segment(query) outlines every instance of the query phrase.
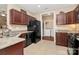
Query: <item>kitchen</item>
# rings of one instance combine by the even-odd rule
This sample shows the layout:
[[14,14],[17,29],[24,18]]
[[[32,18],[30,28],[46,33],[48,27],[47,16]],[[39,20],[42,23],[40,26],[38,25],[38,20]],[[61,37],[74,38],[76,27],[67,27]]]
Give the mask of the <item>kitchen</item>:
[[[6,5],[7,4],[3,5],[7,7],[4,7],[4,8],[6,12],[5,11],[6,19],[8,21],[2,21],[6,23],[1,24],[1,32],[2,32],[0,36],[0,41],[1,45],[0,49],[1,53],[0,54],[3,55],[18,55],[22,54],[20,55],[36,54],[52,54],[56,55],[57,54],[61,55],[65,53],[66,54],[67,54],[68,42],[68,33],[78,33],[79,31],[79,20],[78,22],[79,17],[77,17],[79,13],[78,14],[79,10],[79,6],[76,4],[57,4],[59,5],[53,4],[44,4],[46,5],[42,4],[41,5],[37,4],[33,4],[35,5],[31,4],[8,4]],[[31,23],[34,22],[35,22],[34,24],[38,24],[37,27],[39,28],[34,29],[32,29],[31,31],[30,26],[34,25]],[[37,34],[35,37],[35,33],[38,33],[38,37]],[[29,22],[31,24],[33,25],[30,25],[29,26]],[[55,51],[58,49],[59,49],[59,51]],[[5,33],[8,32],[9,34]],[[50,21],[47,20],[51,19],[50,20]],[[63,53],[62,51],[63,48]],[[2,6],[1,8],[3,8]],[[34,27],[36,27],[35,25]],[[37,31],[35,30],[37,29]],[[64,50],[65,48],[65,52]],[[32,8],[33,7],[35,8]],[[36,21],[33,21],[34,20]],[[51,48],[53,49],[50,49]]]

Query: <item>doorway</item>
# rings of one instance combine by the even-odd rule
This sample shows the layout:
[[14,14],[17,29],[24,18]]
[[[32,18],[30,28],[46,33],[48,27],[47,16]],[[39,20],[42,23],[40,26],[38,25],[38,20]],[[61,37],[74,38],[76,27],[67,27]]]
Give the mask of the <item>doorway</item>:
[[53,27],[54,23],[52,22],[54,22],[53,18],[54,20],[54,14],[52,13],[49,14],[43,14],[42,17],[42,33],[43,37],[42,35],[43,40],[55,41],[54,40],[54,25]]

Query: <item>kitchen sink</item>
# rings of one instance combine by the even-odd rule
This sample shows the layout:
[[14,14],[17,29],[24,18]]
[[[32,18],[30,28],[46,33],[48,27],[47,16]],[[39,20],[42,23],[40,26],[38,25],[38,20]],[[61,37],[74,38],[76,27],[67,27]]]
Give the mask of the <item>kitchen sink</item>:
[[12,31],[8,32],[3,33],[3,37],[18,37],[20,32]]
[[3,32],[3,36],[1,33],[2,37],[2,38],[7,37],[18,37],[22,34],[25,33],[29,33],[34,31],[29,31],[23,30],[19,30],[17,31],[9,31]]

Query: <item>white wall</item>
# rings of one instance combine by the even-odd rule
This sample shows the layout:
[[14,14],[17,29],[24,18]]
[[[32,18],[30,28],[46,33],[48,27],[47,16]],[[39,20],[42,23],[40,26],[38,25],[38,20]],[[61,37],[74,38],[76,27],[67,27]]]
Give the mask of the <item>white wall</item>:
[[[49,15],[51,16],[47,15],[48,16],[43,15],[42,18],[44,25],[43,24],[44,28],[43,31],[44,29],[44,33],[43,36],[54,36],[53,33],[53,14]],[[45,23],[48,22],[47,24]]]

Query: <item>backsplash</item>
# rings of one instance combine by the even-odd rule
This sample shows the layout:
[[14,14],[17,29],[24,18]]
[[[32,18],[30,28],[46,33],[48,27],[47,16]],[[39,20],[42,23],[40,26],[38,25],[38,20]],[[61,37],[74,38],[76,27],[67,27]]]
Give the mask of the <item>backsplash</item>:
[[68,25],[62,25],[56,26],[56,31],[61,31],[68,32],[66,31],[71,32],[77,32],[78,34],[79,30],[79,24],[72,24]]
[[17,30],[27,30],[27,25],[10,25],[9,28],[14,31]]
[[56,29],[63,30],[75,30],[75,25],[73,24],[69,25],[60,25],[56,26]]
[[79,24],[76,24],[76,31],[79,31]]

